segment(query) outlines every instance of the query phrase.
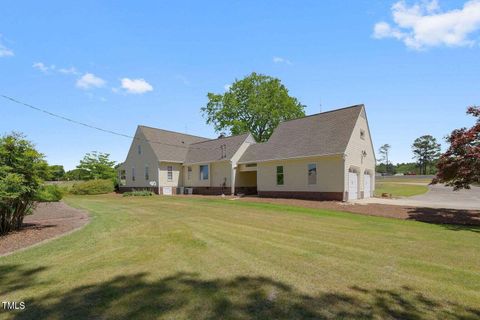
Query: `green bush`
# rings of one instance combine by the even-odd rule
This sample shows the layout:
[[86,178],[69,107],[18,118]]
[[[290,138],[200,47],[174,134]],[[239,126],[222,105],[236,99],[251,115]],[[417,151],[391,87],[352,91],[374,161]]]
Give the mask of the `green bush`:
[[42,202],[56,202],[60,201],[63,197],[63,192],[59,186],[55,185],[44,185],[40,187],[35,196],[35,201]]
[[31,142],[25,139],[24,135],[17,133],[11,133],[0,138],[0,236],[14,230],[19,230],[22,226],[24,217],[33,210],[35,203],[35,196],[42,183],[42,179],[48,167],[43,155],[36,150]]
[[92,195],[110,193],[114,191],[114,185],[112,179],[100,179],[96,180],[92,180],[74,184],[70,192],[77,195]]
[[140,191],[136,191],[126,192],[122,194],[123,197],[134,196],[153,196],[153,192],[146,190],[142,190]]

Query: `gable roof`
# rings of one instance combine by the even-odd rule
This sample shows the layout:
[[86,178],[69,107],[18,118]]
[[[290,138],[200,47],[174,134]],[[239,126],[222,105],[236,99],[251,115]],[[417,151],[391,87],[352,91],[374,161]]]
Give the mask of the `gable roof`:
[[159,161],[184,162],[188,149],[188,146],[194,143],[208,140],[207,138],[196,136],[160,129],[140,125],[138,128],[143,134],[148,142]]
[[[249,137],[249,133],[239,135],[209,140],[195,143],[191,144],[186,155],[185,164],[190,164],[204,162],[210,162],[224,160],[230,160],[245,141]],[[226,156],[222,158],[222,146],[225,146]]]
[[258,162],[263,161],[326,155],[341,154],[345,152],[349,141],[358,118],[360,114],[364,109],[364,105],[356,105],[350,107],[324,112],[280,123],[267,142],[254,144],[249,147],[239,160],[239,163]]

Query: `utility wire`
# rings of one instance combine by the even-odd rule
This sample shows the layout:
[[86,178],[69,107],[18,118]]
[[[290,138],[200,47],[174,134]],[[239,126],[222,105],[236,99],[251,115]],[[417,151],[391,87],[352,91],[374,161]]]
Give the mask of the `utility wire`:
[[152,143],[174,147],[181,148],[190,149],[209,150],[211,151],[219,148],[206,148],[187,146],[176,145],[158,141],[154,141],[140,138],[102,128],[82,122],[60,115],[32,105],[18,100],[8,96],[1,94],[0,97],[15,103],[46,114],[53,117],[79,125],[92,129],[126,138]]

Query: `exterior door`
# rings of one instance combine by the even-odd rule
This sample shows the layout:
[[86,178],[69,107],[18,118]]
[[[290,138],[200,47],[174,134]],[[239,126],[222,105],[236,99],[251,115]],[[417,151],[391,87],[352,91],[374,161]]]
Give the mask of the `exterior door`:
[[364,198],[370,198],[371,196],[371,176],[369,174],[365,174],[364,177]]
[[358,177],[357,173],[355,173],[349,172],[348,177],[349,184],[348,193],[348,200],[354,200],[358,199]]

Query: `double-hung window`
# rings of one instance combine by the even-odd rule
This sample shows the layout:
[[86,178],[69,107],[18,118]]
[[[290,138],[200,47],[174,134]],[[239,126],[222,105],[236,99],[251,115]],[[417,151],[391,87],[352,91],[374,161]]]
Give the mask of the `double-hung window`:
[[132,172],[131,170],[132,174],[132,181],[135,181],[135,168],[132,167]]
[[191,180],[192,176],[192,167],[190,166],[188,166],[187,171],[187,179],[190,180]]
[[149,167],[147,166],[145,166],[145,180],[147,180],[148,182],[149,178]]
[[167,166],[167,179],[168,181],[172,181],[173,179],[173,166]]
[[308,164],[308,183],[309,185],[313,185],[317,183],[317,168],[316,164]]
[[276,181],[277,185],[284,185],[284,167],[282,166],[277,166],[276,169]]
[[208,165],[200,165],[200,180],[208,180],[209,178],[209,170]]

